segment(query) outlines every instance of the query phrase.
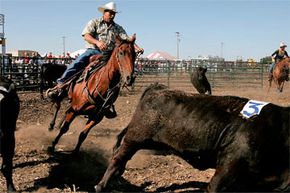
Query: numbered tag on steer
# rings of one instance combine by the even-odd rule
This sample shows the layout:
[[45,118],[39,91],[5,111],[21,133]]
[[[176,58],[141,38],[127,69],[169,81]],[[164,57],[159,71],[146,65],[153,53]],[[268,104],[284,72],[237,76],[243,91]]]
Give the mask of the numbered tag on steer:
[[257,115],[261,112],[262,108],[266,105],[270,103],[266,102],[265,102],[253,100],[249,100],[243,108],[241,112],[240,113],[244,116],[242,117],[248,118],[253,117],[251,116]]

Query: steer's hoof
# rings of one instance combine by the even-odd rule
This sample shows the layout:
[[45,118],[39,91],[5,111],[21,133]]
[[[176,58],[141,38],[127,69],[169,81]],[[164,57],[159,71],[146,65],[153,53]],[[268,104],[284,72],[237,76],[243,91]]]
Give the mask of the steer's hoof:
[[55,151],[55,147],[51,146],[50,145],[47,149],[47,151],[49,154],[53,154]]

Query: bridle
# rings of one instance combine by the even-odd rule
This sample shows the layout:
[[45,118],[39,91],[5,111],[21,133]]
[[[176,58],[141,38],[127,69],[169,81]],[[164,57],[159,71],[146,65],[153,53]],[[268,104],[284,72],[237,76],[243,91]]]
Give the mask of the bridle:
[[[120,52],[121,51],[116,51],[115,55],[116,59],[119,69],[121,77],[117,83],[116,84],[116,85],[111,88],[108,89],[106,93],[107,93],[106,97],[103,97],[101,93],[98,90],[96,85],[96,87],[93,92],[94,93],[95,91],[102,100],[103,100],[103,104],[101,108],[99,109],[98,113],[100,113],[108,103],[113,96],[116,91],[121,88],[122,84],[122,77],[124,73],[124,71],[121,64],[119,56]],[[94,105],[98,103],[97,102],[94,97],[90,92],[88,88],[88,83],[87,81],[85,88],[88,94],[88,101],[92,104]],[[138,53],[136,53],[136,55],[135,59],[141,55],[140,52]],[[124,87],[128,88],[125,85],[124,83],[122,88]],[[119,50],[119,48],[122,44],[122,42],[118,47]],[[133,65],[133,69],[134,71],[134,67]]]

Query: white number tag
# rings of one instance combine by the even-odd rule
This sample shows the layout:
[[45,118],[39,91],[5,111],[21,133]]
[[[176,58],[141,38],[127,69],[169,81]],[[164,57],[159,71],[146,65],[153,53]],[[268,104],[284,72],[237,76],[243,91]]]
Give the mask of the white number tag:
[[0,102],[4,97],[4,95],[0,93]]
[[[6,88],[2,86],[0,86],[0,90],[6,92],[7,93],[8,92]],[[0,102],[4,97],[4,96],[1,92],[0,95]]]
[[241,112],[240,113],[244,116],[242,117],[248,118],[252,117],[252,116],[260,114],[260,113],[262,109],[265,105],[269,104],[269,102],[265,102],[253,100],[249,100],[243,108]]

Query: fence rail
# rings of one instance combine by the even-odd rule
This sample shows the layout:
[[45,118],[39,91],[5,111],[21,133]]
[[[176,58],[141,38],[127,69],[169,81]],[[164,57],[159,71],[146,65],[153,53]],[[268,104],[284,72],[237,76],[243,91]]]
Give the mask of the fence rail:
[[[191,60],[183,61],[155,61],[143,59],[139,59],[136,63],[136,68],[137,78],[134,87],[137,91],[149,85],[154,82],[159,82],[167,85],[172,88],[181,88],[185,90],[192,90],[192,86],[190,80],[190,74],[194,67],[200,66],[207,67],[207,71],[206,75],[212,87],[224,87],[230,85],[237,85],[251,87],[263,87],[263,83],[267,74],[268,64],[242,62],[222,61],[195,61]],[[17,85],[18,89],[22,90],[33,89],[38,89],[40,82],[40,75],[41,65],[46,62],[68,64],[71,60],[55,58],[53,59],[41,58],[25,63],[14,62],[19,58],[11,57],[4,60],[7,62],[1,64],[1,75],[12,79]]]

